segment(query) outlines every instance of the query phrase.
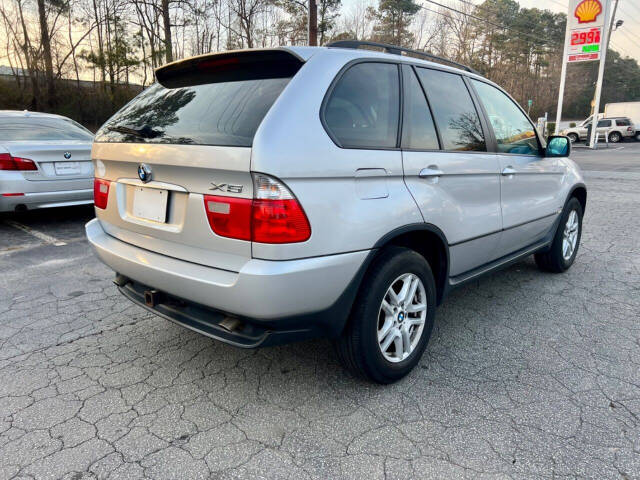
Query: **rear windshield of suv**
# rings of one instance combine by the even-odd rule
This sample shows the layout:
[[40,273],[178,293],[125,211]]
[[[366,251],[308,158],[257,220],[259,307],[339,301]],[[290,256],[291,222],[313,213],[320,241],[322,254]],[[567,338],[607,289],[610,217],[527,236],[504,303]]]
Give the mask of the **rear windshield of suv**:
[[251,146],[256,131],[263,118],[291,78],[267,78],[222,82],[172,88],[167,88],[157,83],[145,90],[111,118],[96,134],[96,142],[187,144],[235,146]]

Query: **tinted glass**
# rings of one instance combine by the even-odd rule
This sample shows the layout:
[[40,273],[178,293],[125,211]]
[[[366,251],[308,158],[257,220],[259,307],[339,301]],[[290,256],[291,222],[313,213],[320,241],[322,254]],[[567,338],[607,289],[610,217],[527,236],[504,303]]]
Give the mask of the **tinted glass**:
[[251,146],[255,132],[268,111],[288,82],[290,78],[270,78],[211,83],[177,88],[166,88],[157,83],[145,90],[111,118],[96,134],[96,141],[103,142],[195,144],[206,145]]
[[611,120],[600,120],[599,122],[598,120],[597,128],[606,127],[610,127],[611,125]]
[[444,150],[486,151],[486,145],[478,114],[474,106],[470,95],[460,75],[434,70],[419,68],[418,71],[420,79],[426,91],[441,137]]
[[23,117],[7,116],[5,117],[0,117],[0,141],[44,141],[71,140],[92,141],[92,134],[77,123],[69,119],[60,118],[34,117]]
[[396,146],[399,116],[399,82],[398,69],[395,64],[381,63],[363,63],[355,65],[345,72],[336,84],[326,105],[324,116],[327,127],[343,147],[375,148]]
[[419,149],[438,149],[439,145],[436,131],[431,113],[423,91],[415,74],[411,69],[407,69],[406,81],[405,102],[405,113],[403,121],[403,139],[402,144],[404,148]]
[[618,126],[629,126],[631,125],[630,120],[626,119],[619,119],[615,121]]
[[539,153],[539,146],[534,127],[526,116],[508,96],[496,88],[483,82],[472,80],[488,116],[496,138],[498,151],[504,153],[536,155]]

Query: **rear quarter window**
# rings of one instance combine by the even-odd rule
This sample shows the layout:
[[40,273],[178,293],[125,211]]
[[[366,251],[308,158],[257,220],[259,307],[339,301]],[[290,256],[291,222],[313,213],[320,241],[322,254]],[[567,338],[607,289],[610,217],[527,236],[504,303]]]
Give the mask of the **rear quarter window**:
[[331,91],[324,107],[323,116],[326,128],[341,147],[352,148],[392,148],[397,146],[400,105],[399,98],[399,72],[396,63],[356,63],[343,73]]

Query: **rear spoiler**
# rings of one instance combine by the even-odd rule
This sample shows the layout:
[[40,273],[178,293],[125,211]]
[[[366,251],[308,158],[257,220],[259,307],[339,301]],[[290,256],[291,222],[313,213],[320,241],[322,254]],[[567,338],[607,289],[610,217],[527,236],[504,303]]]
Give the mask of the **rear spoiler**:
[[155,70],[155,75],[158,82],[166,88],[174,88],[212,83],[273,78],[285,78],[292,77],[304,63],[303,59],[289,50],[281,49],[258,49],[254,50],[242,50],[220,53],[201,55],[163,65]]

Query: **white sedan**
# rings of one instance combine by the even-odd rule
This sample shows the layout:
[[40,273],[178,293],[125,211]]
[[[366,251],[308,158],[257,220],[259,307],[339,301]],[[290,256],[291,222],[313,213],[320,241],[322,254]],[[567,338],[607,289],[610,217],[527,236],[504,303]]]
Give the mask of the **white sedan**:
[[17,211],[40,208],[89,204],[93,204],[93,167],[91,161],[91,149],[93,134],[76,122],[60,115],[23,111],[0,111],[0,212]]

